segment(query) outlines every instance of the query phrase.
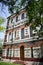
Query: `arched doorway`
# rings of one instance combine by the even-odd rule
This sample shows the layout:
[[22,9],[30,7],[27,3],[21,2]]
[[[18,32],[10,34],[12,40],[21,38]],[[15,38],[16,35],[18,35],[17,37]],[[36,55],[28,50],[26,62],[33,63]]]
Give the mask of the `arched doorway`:
[[20,60],[24,60],[24,46],[21,46],[20,49]]

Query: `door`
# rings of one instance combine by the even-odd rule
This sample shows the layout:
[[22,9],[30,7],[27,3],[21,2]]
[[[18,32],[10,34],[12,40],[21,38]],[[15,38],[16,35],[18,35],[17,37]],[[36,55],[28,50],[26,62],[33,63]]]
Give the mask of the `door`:
[[20,60],[24,60],[24,46],[21,46],[20,49]]

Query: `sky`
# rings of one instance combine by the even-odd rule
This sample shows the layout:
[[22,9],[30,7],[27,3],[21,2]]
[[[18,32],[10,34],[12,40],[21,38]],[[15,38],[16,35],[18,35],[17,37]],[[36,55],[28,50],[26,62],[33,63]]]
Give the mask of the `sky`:
[[[5,18],[5,19],[7,19],[8,16],[10,16],[10,13],[8,11],[8,7],[6,5],[6,7],[3,5],[4,6],[2,10],[2,4],[0,2],[0,16]],[[3,39],[4,39],[5,31],[4,32],[0,32],[0,38]],[[5,20],[5,23],[2,25],[6,27],[6,22],[8,21]],[[18,3],[17,1],[16,6]],[[19,1],[20,3],[20,0]]]
[[[2,10],[1,7],[2,9],[1,4],[0,2],[0,16],[5,18],[5,22],[3,24],[4,27],[6,27],[6,23],[7,21],[6,20],[9,15],[10,15],[8,11],[8,7],[4,7]],[[3,39],[4,39],[5,31],[1,32],[0,33],[0,38]]]

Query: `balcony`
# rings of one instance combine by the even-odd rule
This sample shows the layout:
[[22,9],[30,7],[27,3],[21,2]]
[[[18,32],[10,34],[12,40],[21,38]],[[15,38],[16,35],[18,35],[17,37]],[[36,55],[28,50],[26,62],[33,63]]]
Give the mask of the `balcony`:
[[[15,40],[12,42],[13,41],[5,42],[4,41],[4,45],[9,44],[15,44],[25,42],[34,41],[38,40],[38,36],[34,36],[36,37],[32,37],[23,39]],[[40,37],[39,40],[43,39],[43,37]]]

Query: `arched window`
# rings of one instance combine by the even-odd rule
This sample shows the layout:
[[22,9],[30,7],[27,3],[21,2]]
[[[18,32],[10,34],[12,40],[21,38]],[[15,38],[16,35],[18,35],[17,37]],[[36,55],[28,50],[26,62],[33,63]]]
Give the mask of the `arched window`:
[[22,13],[21,19],[24,19],[24,13]]
[[18,15],[16,18],[16,23],[18,20]]
[[9,36],[9,41],[11,41],[12,37],[12,33],[10,31]]

